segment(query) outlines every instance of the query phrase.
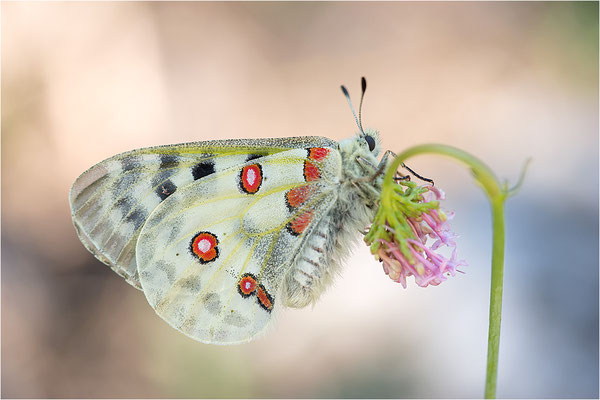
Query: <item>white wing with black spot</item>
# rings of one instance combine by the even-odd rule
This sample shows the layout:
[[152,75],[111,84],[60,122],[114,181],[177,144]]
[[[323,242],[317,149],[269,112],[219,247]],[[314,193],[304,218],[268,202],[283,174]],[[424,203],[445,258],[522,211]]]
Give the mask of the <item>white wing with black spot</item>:
[[117,155],[97,164],[81,175],[74,183],[69,196],[73,222],[81,240],[91,253],[140,290],[135,251],[139,234],[149,215],[167,198],[182,188],[215,173],[237,165],[242,165],[247,161],[294,148],[305,148],[323,146],[337,147],[337,143],[322,137],[212,141],[146,148]]

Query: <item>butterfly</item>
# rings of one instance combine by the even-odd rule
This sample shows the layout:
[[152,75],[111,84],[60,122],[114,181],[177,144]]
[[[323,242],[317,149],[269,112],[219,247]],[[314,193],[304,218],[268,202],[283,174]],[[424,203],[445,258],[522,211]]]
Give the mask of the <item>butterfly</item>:
[[[70,191],[69,198],[74,226],[81,241],[90,252],[136,288],[143,291],[149,303],[159,316],[176,329],[194,339],[204,343],[233,344],[250,341],[265,330],[274,314],[283,306],[300,308],[315,302],[336,276],[351,247],[375,215],[382,183],[381,173],[387,164],[387,153],[379,162],[380,140],[376,130],[363,130],[361,118],[356,118],[347,90],[342,86],[360,130],[354,137],[338,142],[322,137],[216,140],[143,148],[116,155],[93,166],[76,179]],[[367,81],[362,78],[361,108]]]

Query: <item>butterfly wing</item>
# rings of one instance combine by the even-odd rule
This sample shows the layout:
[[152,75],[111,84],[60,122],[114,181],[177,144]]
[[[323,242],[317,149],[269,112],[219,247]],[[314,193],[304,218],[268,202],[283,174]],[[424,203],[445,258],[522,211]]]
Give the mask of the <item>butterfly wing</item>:
[[183,187],[235,165],[241,165],[249,159],[258,158],[295,148],[326,147],[337,147],[336,142],[320,137],[303,137],[297,138],[212,141],[145,148],[117,155],[97,164],[82,174],[72,186],[69,197],[74,225],[81,241],[90,252],[137,288],[141,289],[137,268],[135,251],[139,234],[148,217],[164,200]]
[[159,315],[171,325],[194,339],[207,343],[232,344],[250,340],[265,328],[273,312],[278,306],[278,291],[285,274],[293,264],[303,242],[335,202],[341,169],[341,158],[336,148],[290,149],[226,169],[180,188],[156,207],[143,226],[136,247],[136,256],[141,285],[149,302]]

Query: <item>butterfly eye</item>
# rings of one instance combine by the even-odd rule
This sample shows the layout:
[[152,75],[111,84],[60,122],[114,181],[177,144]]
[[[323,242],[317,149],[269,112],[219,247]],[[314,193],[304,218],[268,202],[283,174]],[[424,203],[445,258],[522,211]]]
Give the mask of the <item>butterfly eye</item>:
[[375,149],[376,145],[375,141],[373,137],[369,135],[367,135],[366,134],[365,139],[369,147],[369,150],[372,151]]

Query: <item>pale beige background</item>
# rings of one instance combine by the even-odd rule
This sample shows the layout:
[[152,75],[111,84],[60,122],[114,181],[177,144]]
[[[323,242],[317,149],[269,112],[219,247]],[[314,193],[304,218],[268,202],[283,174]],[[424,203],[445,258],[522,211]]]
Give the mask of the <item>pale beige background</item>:
[[86,168],[111,155],[137,147],[208,139],[321,135],[340,140],[355,133],[356,126],[338,86],[344,82],[358,101],[360,76],[367,76],[369,84],[363,112],[365,126],[379,128],[385,148],[397,151],[414,144],[437,142],[458,146],[482,158],[501,176],[514,181],[525,158],[534,159],[521,194],[508,202],[505,306],[498,390],[499,397],[598,397],[598,3],[2,3],[2,397],[480,397],[483,391],[486,348],[490,245],[490,219],[485,198],[463,169],[446,160],[420,156],[409,164],[448,192],[447,207],[456,210],[455,230],[461,235],[459,254],[469,262],[465,273],[436,288],[405,290],[389,280],[364,246],[357,248],[341,277],[313,309],[285,311],[264,338],[244,346],[218,347],[196,343],[172,329],[155,315],[142,296],[83,249],[71,225],[67,196],[72,181]]

